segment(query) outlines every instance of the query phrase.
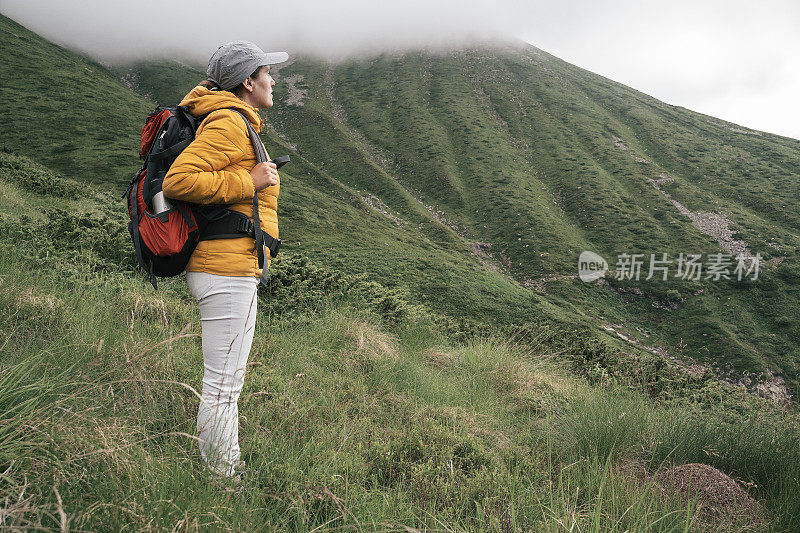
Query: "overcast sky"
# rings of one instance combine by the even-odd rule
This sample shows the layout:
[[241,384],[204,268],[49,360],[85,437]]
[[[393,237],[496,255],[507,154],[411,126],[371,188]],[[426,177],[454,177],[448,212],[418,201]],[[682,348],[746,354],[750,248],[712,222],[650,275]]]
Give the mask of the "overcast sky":
[[[545,0],[349,0],[343,1],[293,0],[289,2],[200,0],[0,0],[0,12],[57,43],[86,52],[107,64],[142,57],[178,57],[202,64],[225,41],[242,38],[252,40],[268,51],[310,52],[335,58],[392,47],[456,45],[477,39],[505,36],[522,39],[569,62],[635,88],[664,101],[754,128],[800,139],[800,0],[675,0],[669,1]],[[164,25],[156,23],[161,14]]]

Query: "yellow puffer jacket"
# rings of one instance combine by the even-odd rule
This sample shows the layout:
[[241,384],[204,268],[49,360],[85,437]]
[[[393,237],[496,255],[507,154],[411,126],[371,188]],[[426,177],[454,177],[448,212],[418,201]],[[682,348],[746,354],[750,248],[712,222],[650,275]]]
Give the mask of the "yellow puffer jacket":
[[[175,160],[164,179],[162,187],[165,197],[201,204],[227,204],[233,209],[252,217],[252,201],[255,190],[250,172],[257,162],[256,157],[244,120],[232,108],[240,111],[250,120],[257,132],[262,130],[263,122],[256,109],[242,101],[231,92],[210,90],[198,85],[181,102],[195,117],[211,113],[198,128],[195,139]],[[230,276],[260,276],[254,239],[249,237],[200,241],[185,270]],[[273,237],[278,238],[277,200],[280,183],[259,191],[259,216],[262,229]],[[265,247],[265,256],[269,261],[269,252]]]

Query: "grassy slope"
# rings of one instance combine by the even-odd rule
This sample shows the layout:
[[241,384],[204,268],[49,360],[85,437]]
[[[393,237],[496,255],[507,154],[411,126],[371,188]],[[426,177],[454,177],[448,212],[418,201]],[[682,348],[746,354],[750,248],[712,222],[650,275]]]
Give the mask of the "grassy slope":
[[[209,482],[201,470],[192,435],[201,378],[197,310],[181,279],[167,280],[156,295],[136,274],[119,245],[127,236],[103,229],[121,220],[113,196],[88,188],[71,199],[76,184],[25,158],[0,154],[0,466],[0,495],[5,506],[0,527],[61,530],[182,529],[300,531],[340,529],[406,531],[411,528],[453,531],[632,531],[726,531],[754,523],[707,519],[672,494],[659,499],[652,484],[633,484],[629,465],[654,473],[676,463],[702,461],[752,484],[751,492],[769,510],[772,530],[791,530],[799,525],[800,423],[794,410],[785,412],[707,379],[693,379],[638,364],[620,373],[620,354],[599,352],[542,324],[529,331],[540,342],[516,343],[493,335],[458,344],[449,341],[420,310],[396,321],[386,308],[326,284],[332,272],[294,276],[291,256],[277,259],[271,281],[280,285],[263,295],[248,376],[240,402],[242,450],[251,468],[243,494]],[[567,343],[560,356],[553,351],[557,342]]]
[[[468,316],[482,321],[521,322],[536,315],[588,324],[624,324],[629,335],[651,346],[665,346],[672,354],[740,372],[760,372],[769,365],[797,385],[798,307],[796,254],[798,239],[794,222],[784,227],[763,212],[794,218],[796,205],[786,199],[797,189],[795,141],[768,135],[758,136],[733,133],[718,121],[669,106],[532,49],[498,49],[441,56],[421,53],[345,63],[332,68],[306,57],[282,69],[281,76],[301,74],[308,93],[303,106],[277,106],[265,114],[274,128],[264,134],[270,151],[294,155],[282,197],[282,233],[289,247],[349,271],[364,272],[387,285],[401,287],[413,298],[455,316]],[[120,188],[137,163],[132,149],[141,118],[152,106],[111,78],[103,68],[43,41],[12,22],[4,20],[3,43],[17,52],[8,64],[2,91],[16,129],[1,136],[4,149],[34,155],[61,171]],[[677,179],[668,191],[695,211],[724,208],[737,223],[738,233],[767,258],[789,258],[752,286],[679,282],[637,284],[647,296],[632,303],[603,287],[587,286],[575,279],[546,280],[550,275],[572,277],[577,254],[584,249],[596,250],[611,260],[622,252],[714,252],[720,247],[689,224],[644,178],[666,172]],[[202,71],[183,65],[150,63],[115,70],[116,74],[135,75],[138,89],[165,103],[176,102]],[[49,106],[60,111],[48,121],[25,119],[31,106],[14,84],[35,84]],[[471,242],[491,242],[495,265],[504,263],[502,273],[488,268],[469,250]],[[25,65],[58,73],[60,91],[34,77],[9,74]],[[112,115],[120,126],[113,134],[89,127],[93,116]],[[665,300],[670,288],[686,300],[678,310],[662,310],[651,303]],[[402,227],[364,203],[369,194],[380,199]],[[736,195],[743,171],[751,176],[748,195]],[[109,140],[87,150],[88,129]],[[546,294],[522,287],[542,279]],[[286,85],[279,82],[275,92],[279,103],[286,97]],[[622,138],[630,150],[614,148],[614,138]],[[653,161],[647,165],[634,162],[633,153]],[[782,251],[766,246],[767,239],[777,242]],[[79,72],[94,73],[84,81]]]
[[[572,316],[603,316],[602,321],[626,325],[629,334],[652,346],[665,345],[675,356],[686,356],[740,372],[761,372],[767,365],[785,374],[792,385],[796,385],[800,338],[797,249],[800,242],[796,226],[798,175],[798,141],[767,134],[749,135],[732,131],[733,125],[670,106],[531,48],[471,50],[447,55],[415,53],[350,61],[331,68],[305,57],[281,71],[283,76],[302,74],[308,94],[305,106],[277,107],[271,111],[276,128],[293,141],[312,162],[334,167],[336,176],[349,185],[379,197],[395,212],[409,215],[420,208],[404,191],[441,211],[458,230],[457,242],[491,242],[495,256],[506,255],[512,275],[521,282],[541,280],[552,274],[563,278],[546,283],[546,298]],[[577,255],[583,248],[599,252],[613,263],[619,253],[705,253],[722,252],[718,244],[697,229],[646,180],[666,173],[676,179],[665,188],[692,211],[722,211],[733,220],[737,238],[742,238],[767,261],[783,261],[776,267],[770,263],[757,284],[682,281],[617,283],[642,289],[644,297],[632,303],[607,289],[564,278],[574,275]],[[328,93],[342,109],[338,114],[361,138],[344,138],[327,133],[328,123],[340,124],[330,107]],[[352,151],[365,150],[390,175],[352,163]],[[652,305],[664,301],[672,288],[683,299],[679,309],[665,310]],[[628,150],[615,147],[614,140],[622,139]],[[286,89],[276,86],[279,102]]]
[[[283,174],[287,185],[281,198],[282,230],[289,250],[299,245],[312,256],[321,256],[350,271],[367,272],[388,285],[400,285],[411,291],[421,301],[440,306],[455,315],[490,316],[499,321],[520,321],[544,312],[556,318],[567,319],[558,310],[528,292],[512,279],[485,268],[469,251],[464,243],[456,241],[448,230],[417,207],[418,213],[399,231],[394,222],[370,209],[352,185],[343,182],[341,169],[345,166],[364,172],[376,171],[374,164],[356,150],[344,134],[335,130],[328,116],[303,115],[303,123],[310,132],[323,132],[325,141],[332,137],[351,152],[346,159],[333,153],[336,144],[324,142],[331,147],[331,159],[321,159],[316,164],[294,152],[293,163]],[[74,146],[69,159],[34,146],[52,141],[36,138],[37,131],[21,136],[5,132],[1,146],[5,150],[35,157],[62,172],[121,191],[136,168],[135,148],[142,119],[154,106],[116,80],[97,65],[98,73],[90,79],[105,91],[115,91],[114,99],[90,97],[77,80],[71,87],[65,80],[66,91],[55,91],[43,85],[37,89],[47,96],[48,105],[87,119],[83,114],[115,116],[118,120],[116,130],[100,133],[114,139],[114,144],[128,147],[122,155],[108,149],[108,143],[93,147],[81,128],[55,119],[47,126]],[[17,64],[37,65],[40,70],[82,71],[84,61],[72,54],[69,61],[58,59],[69,53],[45,41],[5,18],[0,36],[8,47],[18,46],[14,61],[3,64],[3,78],[17,81],[3,85],[8,114],[17,117],[16,132],[28,132],[40,121],[24,120],[20,117],[31,117],[33,111],[29,99],[14,84],[27,84],[28,76],[12,75]],[[137,75],[140,89],[173,103],[180,98],[181,88],[158,89],[164,70],[147,63]],[[268,150],[276,153],[293,152],[274,134],[266,134]],[[191,68],[175,66],[176,78],[186,81],[197,74]],[[76,93],[91,100],[76,107],[71,103]],[[332,235],[330,228],[341,228],[342,232]],[[117,73],[131,73],[123,68]],[[340,162],[338,168],[329,161]]]
[[147,97],[151,101],[159,105],[169,106],[179,103],[182,99],[205,75],[204,71],[193,66],[175,62],[157,61],[143,61],[131,66],[111,66],[112,72],[126,82],[136,92]]
[[152,109],[152,104],[142,97],[130,91],[106,69],[95,62],[48,42],[7,18],[0,16],[0,44],[4,52],[0,71],[3,127],[0,131],[0,148],[31,157],[66,174],[89,182],[121,184],[127,181],[136,169],[138,145],[135,141],[136,133],[141,130],[142,120]]

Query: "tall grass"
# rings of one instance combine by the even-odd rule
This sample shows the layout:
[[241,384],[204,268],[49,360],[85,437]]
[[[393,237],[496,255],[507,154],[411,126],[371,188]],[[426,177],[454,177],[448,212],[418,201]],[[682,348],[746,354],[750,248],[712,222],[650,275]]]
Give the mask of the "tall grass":
[[756,411],[732,423],[724,412],[712,411],[698,413],[677,407],[665,408],[652,405],[640,397],[621,390],[596,391],[589,396],[575,398],[564,415],[555,420],[553,431],[569,445],[560,450],[564,457],[609,457],[615,460],[634,459],[647,465],[651,472],[670,464],[699,463],[711,465],[746,484],[766,504],[782,530],[795,530],[800,523],[800,434],[797,415],[773,418]]
[[[240,495],[232,487],[212,482],[202,469],[193,435],[201,370],[196,305],[179,279],[155,293],[140,279],[104,269],[92,270],[92,249],[72,257],[73,266],[58,257],[30,257],[22,247],[2,246],[0,255],[3,392],[10,408],[4,423],[3,527],[14,528],[109,530],[133,529],[334,530],[401,530],[405,527],[447,531],[587,530],[592,531],[680,531],[697,522],[691,505],[654,498],[652,487],[638,485],[619,473],[619,463],[647,441],[662,441],[648,456],[653,471],[664,461],[694,460],[713,439],[727,439],[724,424],[715,433],[714,416],[697,415],[709,424],[705,440],[687,440],[688,429],[670,439],[666,437],[682,415],[653,406],[648,399],[621,387],[597,388],[563,370],[547,349],[488,334],[455,344],[426,316],[408,312],[398,323],[395,311],[380,316],[371,299],[344,300],[311,280],[328,278],[301,264],[287,263],[288,271],[305,279],[306,294],[292,296],[304,311],[285,312],[266,300],[258,323],[246,385],[240,400],[242,450],[252,470]],[[793,525],[797,515],[789,482],[793,472],[755,444],[742,448],[740,462],[763,470],[757,491],[781,524]],[[798,433],[766,420],[780,442],[788,446]],[[46,267],[41,273],[24,267],[33,261]],[[684,441],[681,457],[671,448]],[[290,274],[275,274],[288,284]]]
[[553,489],[540,504],[544,522],[542,531],[637,531],[686,532],[696,528],[695,507],[693,503],[686,505],[674,498],[665,500],[656,486],[651,483],[635,485],[633,480],[619,473],[610,455],[604,460],[602,456],[590,455],[560,467],[554,481]]
[[[42,366],[46,364],[46,358],[33,356],[17,364],[0,366],[0,470],[7,474],[14,468],[14,464],[26,461],[32,453],[43,452],[49,442],[44,426],[63,408],[58,404],[61,396],[74,387],[74,383],[64,382],[64,378],[72,373],[68,370],[54,369],[49,371]],[[3,480],[10,479],[4,475]]]
[[[404,530],[408,528],[444,531],[684,531],[698,526],[693,505],[656,497],[654,487],[635,483],[618,469],[621,459],[642,444],[641,435],[660,435],[663,449],[675,445],[663,437],[680,414],[665,412],[628,390],[595,388],[501,338],[486,337],[454,345],[424,322],[388,328],[371,310],[340,303],[321,305],[304,321],[261,316],[242,400],[242,451],[252,470],[240,495],[227,485],[215,483],[203,472],[192,435],[201,369],[197,339],[163,325],[193,319],[195,312],[180,290],[169,289],[156,296],[137,282],[114,277],[87,289],[79,312],[62,316],[56,341],[45,331],[33,332],[48,355],[49,367],[39,367],[6,352],[3,391],[20,410],[8,418],[8,427],[16,428],[3,457],[28,457],[5,465],[3,495],[7,502],[3,527],[58,529],[64,524],[76,530],[171,529],[297,530]],[[780,470],[759,447],[741,451],[773,473]],[[77,350],[69,339],[72,331],[105,339]],[[795,512],[790,506],[771,505],[773,495],[763,493],[772,510],[790,524]],[[55,382],[61,384],[37,403],[24,403],[34,390],[47,391]],[[685,442],[684,458],[701,452],[702,440]],[[126,295],[115,308],[101,306],[114,292]],[[40,428],[26,444],[19,431]],[[674,450],[667,460],[683,459]],[[663,457],[649,449],[653,462]],[[14,499],[25,486],[23,499]]]

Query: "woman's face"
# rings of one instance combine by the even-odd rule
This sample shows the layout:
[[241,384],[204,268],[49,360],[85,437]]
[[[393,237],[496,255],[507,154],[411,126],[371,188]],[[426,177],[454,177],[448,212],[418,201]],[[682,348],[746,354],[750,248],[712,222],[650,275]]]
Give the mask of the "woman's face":
[[270,66],[265,66],[260,68],[256,76],[248,78],[252,85],[251,100],[251,105],[259,109],[273,107],[273,101],[272,88],[275,84],[275,80],[270,76]]

